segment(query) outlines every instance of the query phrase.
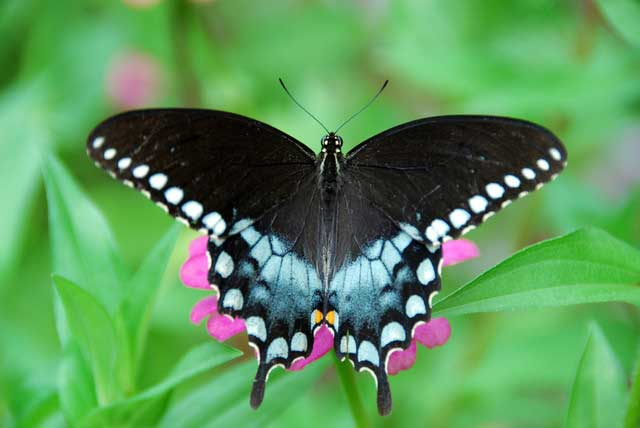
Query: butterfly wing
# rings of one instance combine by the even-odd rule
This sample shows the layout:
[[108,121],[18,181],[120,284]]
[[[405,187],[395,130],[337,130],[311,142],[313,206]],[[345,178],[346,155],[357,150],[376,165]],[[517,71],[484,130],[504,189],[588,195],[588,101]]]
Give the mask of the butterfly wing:
[[371,138],[349,152],[346,159],[350,173],[361,183],[367,199],[413,237],[430,245],[438,245],[444,240],[457,237],[476,226],[512,201],[538,188],[555,177],[566,166],[567,153],[561,142],[548,130],[526,121],[498,117],[478,116],[446,116],[419,120],[396,127]]
[[312,151],[291,137],[263,123],[241,116],[219,111],[188,109],[159,109],[127,112],[108,119],[96,127],[89,136],[87,147],[89,155],[99,166],[124,183],[139,190],[175,217],[190,226],[223,238],[233,231],[239,217],[257,219],[265,212],[280,204],[294,193],[303,179],[313,168],[315,156]]
[[330,281],[327,297],[327,313],[332,314],[334,335],[334,349],[340,359],[348,358],[358,371],[368,371],[375,377],[378,393],[377,403],[380,414],[388,414],[391,409],[391,395],[387,378],[387,365],[391,352],[409,347],[416,326],[430,319],[432,298],[440,289],[441,251],[440,247],[428,247],[408,234],[364,196],[363,188],[366,184],[352,177],[347,171],[336,213],[338,229],[334,261],[336,265],[335,273]]
[[387,363],[392,351],[409,347],[416,326],[430,319],[432,298],[439,291],[442,261],[441,242],[458,237],[513,200],[537,188],[554,177],[566,164],[566,151],[558,139],[545,129],[524,121],[493,117],[453,116],[420,120],[396,127],[366,141],[349,152],[342,169],[344,183],[337,211],[338,239],[334,255],[335,272],[331,279],[327,300],[328,311],[335,311],[335,349],[338,356],[352,361],[356,369],[370,371],[377,380],[379,413],[386,414],[391,410],[391,398],[387,377]]
[[315,155],[303,145],[287,135],[263,123],[230,113],[206,110],[167,109],[128,112],[106,120],[91,133],[88,142],[88,152],[98,165],[123,182],[139,190],[180,220],[192,227],[208,232],[209,281],[219,292],[219,313],[245,319],[250,344],[255,347],[260,362],[251,397],[254,408],[262,401],[266,379],[271,369],[278,365],[289,367],[296,358],[309,356],[313,343],[313,330],[317,323],[310,314],[322,303],[320,282],[313,260],[317,259],[318,214],[314,168]]

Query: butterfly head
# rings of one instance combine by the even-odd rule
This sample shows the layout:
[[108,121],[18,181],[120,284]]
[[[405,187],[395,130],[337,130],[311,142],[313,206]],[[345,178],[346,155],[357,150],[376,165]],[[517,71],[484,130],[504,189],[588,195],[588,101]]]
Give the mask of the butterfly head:
[[321,139],[322,151],[324,153],[332,153],[330,152],[340,153],[342,146],[343,142],[342,138],[333,132],[326,135]]

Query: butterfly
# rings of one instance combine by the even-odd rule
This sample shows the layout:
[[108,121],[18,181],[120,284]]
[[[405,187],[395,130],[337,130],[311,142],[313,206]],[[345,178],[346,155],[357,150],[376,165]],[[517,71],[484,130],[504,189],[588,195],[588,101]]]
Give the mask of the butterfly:
[[429,321],[434,297],[441,288],[442,242],[462,236],[507,205],[555,178],[566,164],[567,153],[559,139],[543,127],[522,120],[488,116],[447,116],[426,118],[399,125],[366,140],[345,154],[342,150],[343,139],[333,131],[321,138],[321,151],[317,154],[296,139],[262,122],[228,112],[197,109],[154,109],[128,112],[107,119],[92,131],[87,141],[88,154],[96,164],[127,185],[137,189],[172,216],[192,228],[208,234],[209,282],[219,294],[219,312],[245,320],[250,344],[260,360],[249,400],[255,409],[263,400],[267,376],[276,366],[286,367],[311,353],[315,333],[324,323],[333,334],[335,352],[340,359],[348,359],[358,371],[369,371],[376,381],[378,413],[389,414],[392,402],[386,367],[392,352],[408,348],[416,326]]

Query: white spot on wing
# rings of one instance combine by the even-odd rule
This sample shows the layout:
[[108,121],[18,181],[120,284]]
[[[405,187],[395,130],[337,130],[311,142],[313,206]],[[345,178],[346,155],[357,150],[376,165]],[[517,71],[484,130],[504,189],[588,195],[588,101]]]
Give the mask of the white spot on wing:
[[161,190],[166,184],[168,180],[168,178],[165,174],[161,173],[154,173],[149,179],[149,183],[152,188],[157,190]]
[[448,224],[444,221],[440,219],[437,219],[433,221],[431,225],[436,231],[440,237],[444,236],[449,232],[450,228]]
[[390,343],[400,341],[404,341],[406,337],[406,334],[401,324],[395,321],[389,323],[382,329],[380,342],[380,346],[383,347]]
[[420,241],[422,240],[422,237],[418,229],[412,225],[405,223],[400,223],[399,225],[404,232],[408,234],[411,238],[415,240]]
[[504,181],[507,186],[512,188],[516,188],[520,186],[520,182],[519,178],[513,175],[509,174],[504,177]]
[[425,234],[429,240],[433,242],[437,242],[441,238],[445,238],[450,229],[449,225],[445,221],[441,219],[436,219],[432,221],[430,226],[426,228]]
[[367,341],[362,341],[358,349],[357,358],[359,362],[367,361],[371,363],[375,366],[379,366],[379,356],[376,348],[371,342]]
[[433,281],[436,277],[436,274],[433,265],[428,258],[421,262],[417,269],[417,275],[418,279],[422,284],[426,285]]
[[536,163],[539,169],[543,170],[544,171],[548,171],[550,167],[549,163],[544,159],[538,159]]
[[217,235],[222,235],[226,229],[226,222],[221,218],[216,224],[213,229],[213,233]]
[[493,199],[497,199],[501,198],[504,194],[504,188],[500,185],[496,183],[488,183],[485,188],[488,195]]
[[118,168],[122,170],[127,169],[130,165],[132,161],[130,157],[124,157],[119,160],[117,164]]
[[557,161],[561,160],[562,157],[560,152],[559,150],[555,148],[551,148],[549,151],[550,154],[553,159]]
[[479,213],[483,212],[486,208],[488,204],[488,201],[484,197],[479,195],[475,195],[469,199],[469,205],[471,209],[474,213]]
[[291,351],[296,352],[305,352],[307,349],[308,344],[307,343],[307,338],[305,334],[301,332],[296,332],[292,338],[291,341]]
[[531,180],[535,179],[536,175],[534,171],[530,168],[523,168],[521,171],[522,174],[526,179]]
[[340,345],[340,352],[344,354],[355,354],[356,352],[356,344],[355,340],[353,336],[349,335],[350,336],[344,336],[341,338]]
[[148,166],[143,164],[138,166],[134,168],[132,172],[135,178],[143,178],[147,175],[149,171],[149,167]]
[[96,149],[100,148],[103,144],[105,140],[106,139],[102,136],[98,136],[93,140],[92,145],[93,148]]
[[164,194],[166,200],[171,204],[175,205],[179,203],[182,199],[184,195],[183,190],[177,187],[172,187],[168,189],[167,189]]
[[266,341],[267,335],[265,324],[264,320],[261,318],[256,316],[252,316],[245,320],[246,329],[248,334],[257,338],[262,341]]
[[223,278],[227,278],[233,271],[234,267],[234,263],[232,258],[227,252],[223,251],[219,254],[215,266],[215,271],[220,274]]
[[449,216],[450,221],[452,225],[456,228],[460,228],[466,224],[469,220],[471,216],[466,210],[459,208],[452,211]]
[[426,310],[423,299],[418,295],[412,295],[407,301],[405,307],[405,313],[410,319],[419,314],[425,314]]
[[116,153],[116,149],[112,148],[108,148],[104,153],[104,159],[110,160],[114,158],[117,152]]
[[280,337],[273,340],[270,344],[267,350],[266,361],[268,362],[276,358],[282,358],[286,359],[288,356],[288,345],[285,339]]
[[222,217],[219,213],[214,211],[214,212],[209,213],[202,219],[202,223],[210,230],[212,230],[217,223]]
[[181,208],[184,213],[195,222],[202,214],[203,210],[203,206],[199,202],[195,201],[189,201],[184,203]]
[[243,296],[240,290],[236,288],[228,290],[225,295],[223,301],[223,307],[227,308],[231,308],[237,311],[241,310],[243,306],[244,302]]

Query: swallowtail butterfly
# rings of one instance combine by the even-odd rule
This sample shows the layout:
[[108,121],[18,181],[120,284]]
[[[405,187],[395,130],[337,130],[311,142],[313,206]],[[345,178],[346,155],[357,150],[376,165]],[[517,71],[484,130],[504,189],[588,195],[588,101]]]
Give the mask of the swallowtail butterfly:
[[125,184],[135,188],[184,224],[209,235],[209,281],[219,293],[219,312],[245,319],[250,344],[257,350],[259,364],[249,402],[255,409],[262,402],[268,373],[276,366],[288,367],[297,359],[310,355],[316,330],[325,323],[334,334],[334,348],[338,358],[350,360],[357,371],[367,370],[376,378],[378,410],[382,415],[391,411],[391,397],[386,367],[391,352],[409,347],[415,327],[430,319],[432,300],[441,287],[442,243],[470,231],[505,206],[554,179],[566,164],[567,153],[561,142],[548,130],[527,121],[491,116],[448,116],[427,118],[399,125],[364,141],[345,154],[341,137],[332,132],[322,138],[321,152],[317,154],[292,137],[259,121],[227,112],[192,109],[156,109],[122,113],[104,121],[88,137],[88,153],[97,165]]

